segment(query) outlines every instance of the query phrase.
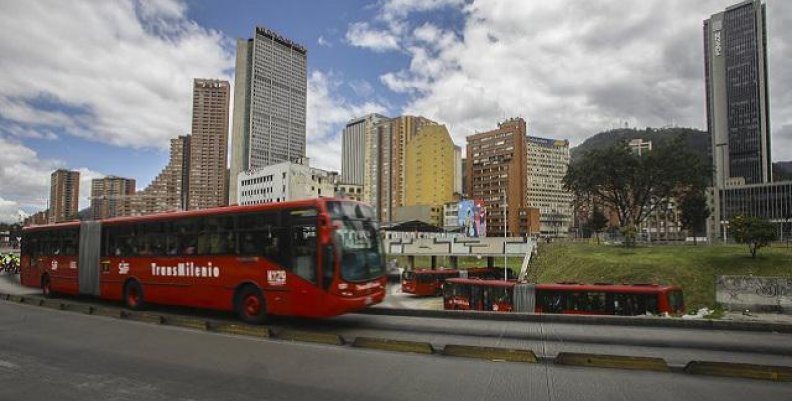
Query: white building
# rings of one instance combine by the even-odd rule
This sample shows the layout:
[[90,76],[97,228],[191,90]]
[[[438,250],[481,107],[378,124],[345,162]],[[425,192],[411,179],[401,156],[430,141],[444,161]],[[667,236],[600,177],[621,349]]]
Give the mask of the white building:
[[359,201],[363,201],[363,185],[343,183],[335,183],[335,196],[349,199]]
[[324,197],[333,197],[335,193],[335,178],[337,173],[309,167],[307,158],[302,158],[292,162],[284,162],[268,166],[255,170],[240,173],[237,177],[237,182],[239,205],[279,202]]
[[459,223],[459,202],[455,201],[453,202],[449,202],[444,204],[443,209],[443,228],[448,231],[456,230],[460,228]]
[[629,141],[628,144],[629,147],[636,155],[641,156],[645,153],[652,150],[652,141],[645,141],[639,138],[640,139],[634,139]]
[[563,188],[563,179],[566,174],[570,159],[569,144],[568,140],[558,140],[526,136],[527,166],[527,207],[539,208],[540,218],[540,232],[542,236],[563,237],[567,236],[572,219],[572,208],[573,194]]
[[463,176],[462,155],[462,151],[460,146],[454,146],[454,186],[453,190],[455,194],[463,194]]

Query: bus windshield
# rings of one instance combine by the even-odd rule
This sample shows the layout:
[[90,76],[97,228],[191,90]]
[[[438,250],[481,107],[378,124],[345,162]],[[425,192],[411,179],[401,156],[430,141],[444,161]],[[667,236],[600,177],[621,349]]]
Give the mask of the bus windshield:
[[328,209],[336,229],[334,237],[341,253],[341,276],[345,281],[358,282],[370,280],[382,277],[385,273],[385,264],[378,232],[378,225],[373,219],[373,212],[370,207],[356,203],[332,201],[328,203]]

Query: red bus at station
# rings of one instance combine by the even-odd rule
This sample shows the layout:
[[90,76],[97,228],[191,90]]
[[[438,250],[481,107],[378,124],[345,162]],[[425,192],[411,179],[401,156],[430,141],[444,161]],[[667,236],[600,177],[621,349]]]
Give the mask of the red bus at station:
[[122,300],[128,308],[139,309],[149,303],[204,308],[236,312],[243,321],[259,323],[269,315],[283,315],[322,318],[359,310],[382,301],[385,294],[385,268],[383,251],[372,209],[363,203],[337,199],[322,198],[301,201],[230,207],[28,227],[23,230],[21,276],[23,285],[40,288],[47,297],[57,293],[90,295],[109,300]]
[[675,315],[684,313],[683,291],[678,287],[653,284],[573,284],[566,283],[543,284],[519,283],[515,281],[463,279],[447,279],[444,289],[444,310],[471,310],[508,312],[512,311],[542,313],[590,315],[617,315],[630,316],[650,314],[654,315],[669,314]]
[[[496,280],[503,277],[504,271],[498,268],[471,268],[466,270],[450,269],[441,269],[437,270],[429,269],[425,269],[405,270],[402,275],[402,279],[401,288],[403,292],[419,296],[439,296],[443,294],[443,288],[446,280],[452,278],[458,278],[466,274],[468,278],[476,278],[488,280]],[[508,279],[515,279],[512,269],[507,269]]]

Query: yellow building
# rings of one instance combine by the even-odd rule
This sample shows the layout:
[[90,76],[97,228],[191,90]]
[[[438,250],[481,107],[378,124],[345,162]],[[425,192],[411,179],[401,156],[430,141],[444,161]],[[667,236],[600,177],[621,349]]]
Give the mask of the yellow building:
[[442,211],[442,205],[454,199],[455,158],[454,153],[455,146],[445,126],[441,125],[429,125],[422,128],[412,140],[406,144],[405,155],[405,206],[427,205],[439,207]]

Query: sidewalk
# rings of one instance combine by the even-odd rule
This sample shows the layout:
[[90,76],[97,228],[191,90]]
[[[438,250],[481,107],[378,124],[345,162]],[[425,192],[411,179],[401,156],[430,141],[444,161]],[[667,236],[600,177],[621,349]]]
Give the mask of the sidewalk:
[[770,323],[792,324],[792,314],[770,313],[760,313],[752,312],[748,315],[744,315],[740,312],[726,312],[721,320],[744,321],[750,321]]
[[0,293],[4,293],[14,295],[22,295],[39,294],[41,289],[25,287],[20,284],[20,279],[18,274],[14,275],[9,274],[5,273],[0,273]]

